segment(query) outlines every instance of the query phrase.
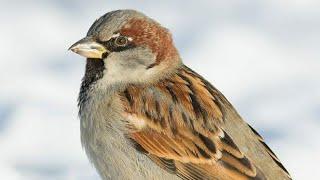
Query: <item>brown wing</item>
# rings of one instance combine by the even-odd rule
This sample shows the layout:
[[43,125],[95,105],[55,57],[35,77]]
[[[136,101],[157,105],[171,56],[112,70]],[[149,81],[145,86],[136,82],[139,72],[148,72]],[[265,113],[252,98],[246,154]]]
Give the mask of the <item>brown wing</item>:
[[128,122],[128,128],[131,130],[128,136],[132,141],[136,149],[144,153],[158,165],[169,172],[174,173],[184,179],[265,179],[262,175],[248,158],[242,153],[229,135],[223,130],[224,112],[220,100],[215,89],[199,76],[190,70],[184,67],[174,75],[152,86],[130,86],[121,94],[121,98],[125,111],[125,115]]

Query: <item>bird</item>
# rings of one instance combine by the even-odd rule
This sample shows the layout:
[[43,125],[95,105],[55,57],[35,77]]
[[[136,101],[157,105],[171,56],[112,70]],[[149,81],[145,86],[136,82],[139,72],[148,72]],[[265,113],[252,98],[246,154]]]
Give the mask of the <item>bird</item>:
[[86,58],[86,64],[84,76],[82,80],[78,100],[81,140],[88,158],[97,170],[101,178],[106,180],[110,179],[147,180],[155,179],[216,180],[238,180],[247,179],[264,180],[291,180],[291,176],[261,136],[247,123],[243,119],[223,94],[200,75],[184,64],[174,43],[170,31],[158,22],[139,11],[128,9],[110,11],[97,19],[90,27],[85,37],[72,45],[69,49],[74,52]]

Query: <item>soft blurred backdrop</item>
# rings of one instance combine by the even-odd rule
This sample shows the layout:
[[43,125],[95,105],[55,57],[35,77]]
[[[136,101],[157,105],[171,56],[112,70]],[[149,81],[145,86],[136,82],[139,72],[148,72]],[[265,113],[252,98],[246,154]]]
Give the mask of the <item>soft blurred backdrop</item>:
[[80,81],[83,75],[85,62],[83,58],[66,50],[70,45],[84,36],[94,20],[109,11],[118,9],[131,8],[141,11],[155,19],[170,29],[184,62],[205,77],[224,93],[245,119],[263,135],[268,143],[295,179],[320,179],[318,163],[320,159],[320,18],[320,0],[230,0],[226,1],[216,0],[197,0],[191,1],[175,0],[150,1],[132,0],[93,0],[89,1],[65,0],[0,0],[0,151],[0,178],[7,180],[41,180],[45,179],[60,180],[98,180],[99,177],[87,159],[80,143],[79,128],[76,102]]

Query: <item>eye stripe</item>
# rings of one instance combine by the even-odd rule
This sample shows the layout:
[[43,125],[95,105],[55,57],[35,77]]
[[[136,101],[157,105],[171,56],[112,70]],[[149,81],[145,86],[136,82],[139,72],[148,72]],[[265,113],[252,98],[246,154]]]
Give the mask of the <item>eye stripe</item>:
[[[121,35],[120,33],[117,33],[112,36],[111,37],[109,40],[105,41],[96,41],[102,44],[111,52],[118,52],[134,48],[136,46],[132,41],[134,40],[130,37],[122,36]],[[123,42],[115,42],[120,40],[119,39],[117,39],[121,37],[127,38],[125,39],[126,41],[124,45],[120,44]]]
[[117,34],[113,34],[110,39],[115,38],[121,35],[119,34],[121,33],[115,33]]

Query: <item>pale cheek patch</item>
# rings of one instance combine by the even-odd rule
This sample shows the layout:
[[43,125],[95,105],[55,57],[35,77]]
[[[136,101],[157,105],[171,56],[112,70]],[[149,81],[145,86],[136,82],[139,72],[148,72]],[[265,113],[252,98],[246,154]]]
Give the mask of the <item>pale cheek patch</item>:
[[139,130],[143,129],[146,125],[145,121],[141,118],[138,118],[136,115],[128,114],[126,116],[127,119],[131,124],[132,125]]

